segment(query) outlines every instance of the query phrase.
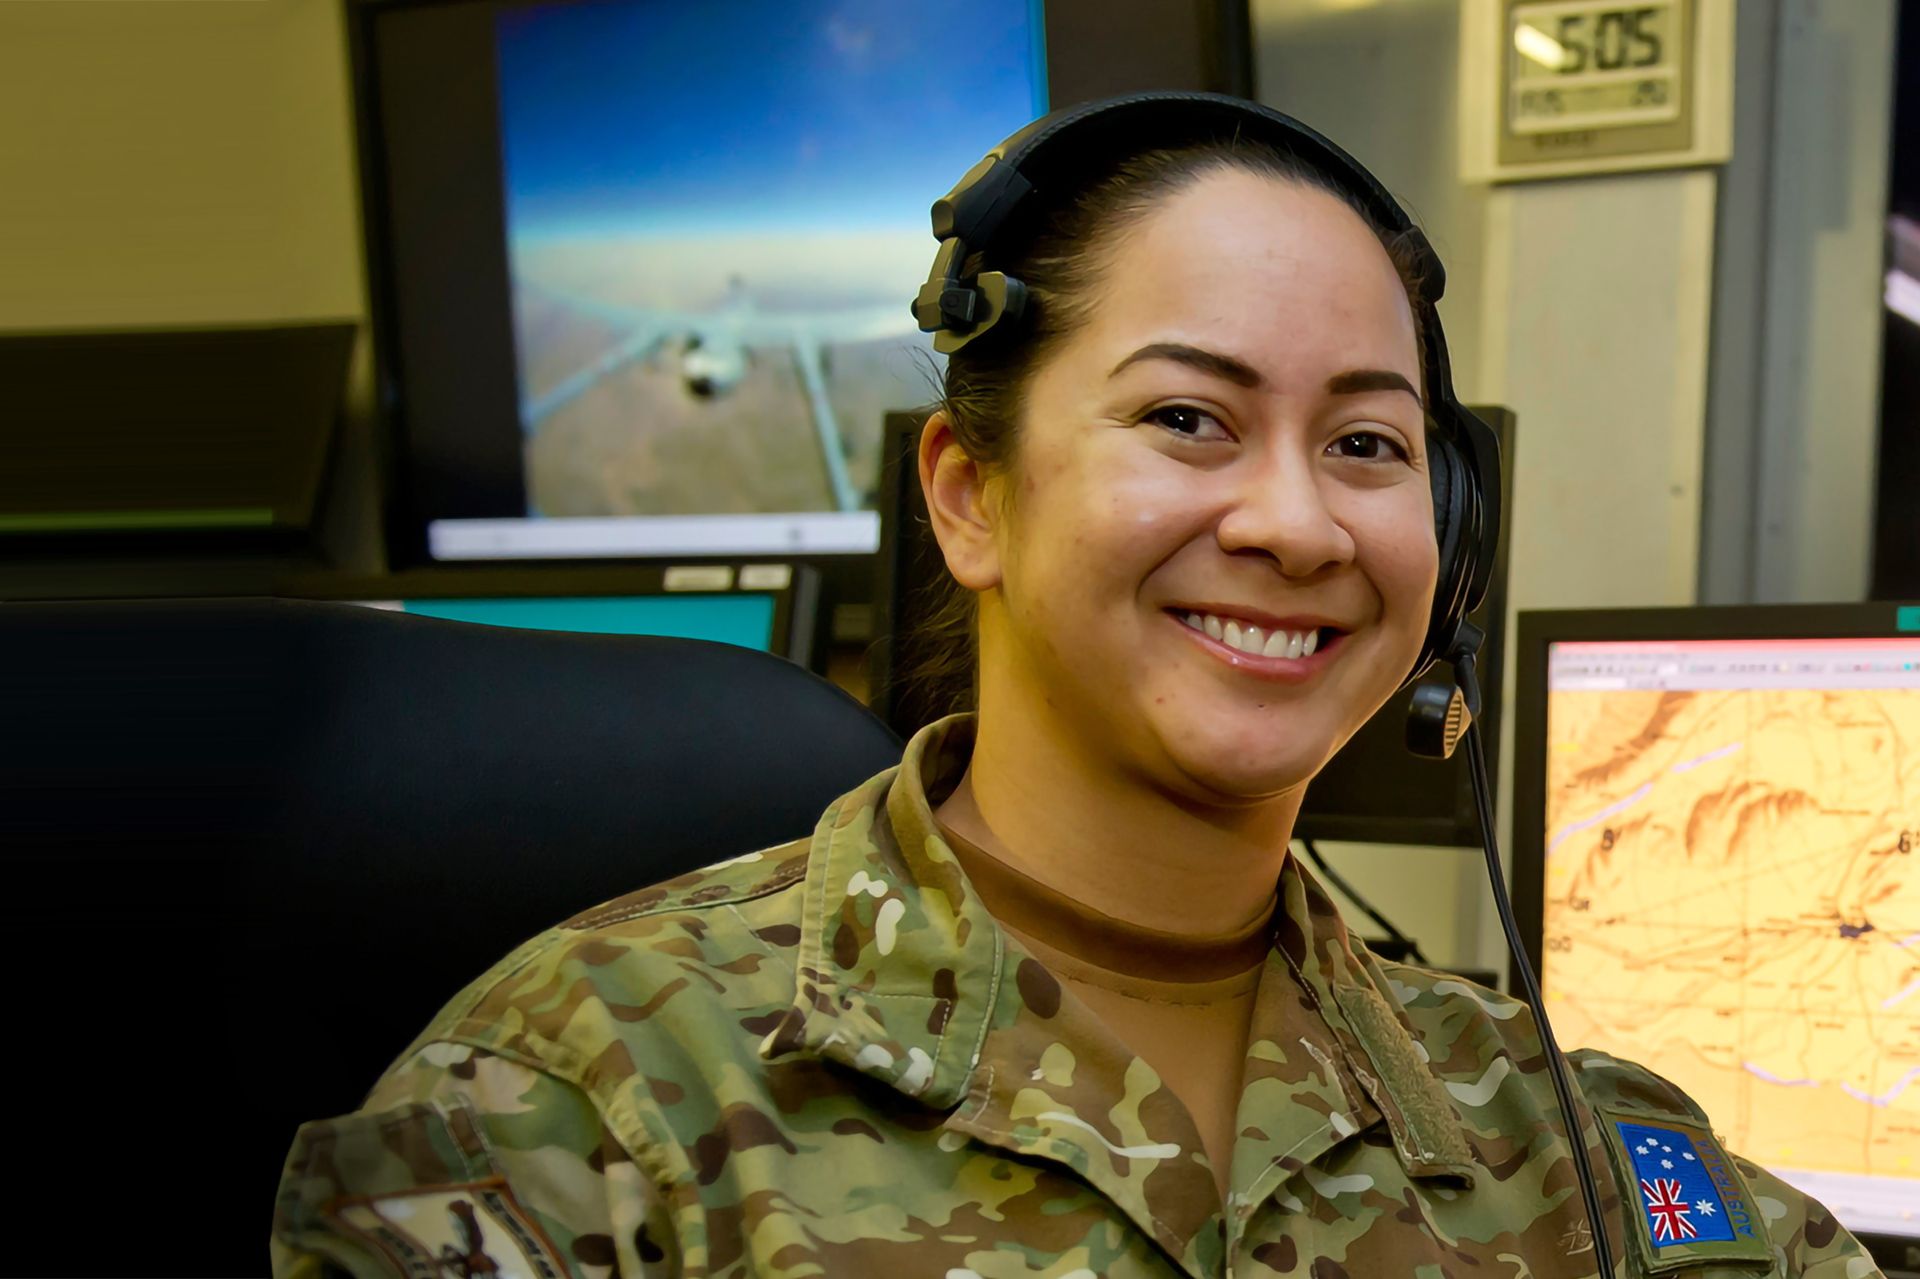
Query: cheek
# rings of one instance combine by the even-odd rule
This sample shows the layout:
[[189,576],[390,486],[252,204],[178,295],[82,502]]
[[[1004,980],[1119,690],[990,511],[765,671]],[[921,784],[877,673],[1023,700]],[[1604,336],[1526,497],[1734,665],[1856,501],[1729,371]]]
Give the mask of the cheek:
[[1216,482],[1206,473],[1174,460],[1118,432],[1111,443],[1115,446],[1094,457],[1086,473],[1087,497],[1098,504],[1106,533],[1116,551],[1162,555],[1209,530],[1220,503]]
[[1111,439],[1094,435],[1071,457],[1039,459],[1018,490],[1023,508],[1011,531],[1009,553],[1027,560],[1028,577],[1036,586],[1042,576],[1071,593],[1083,593],[1096,583],[1122,576],[1140,577],[1143,567],[1168,556],[1170,547],[1193,535],[1197,508],[1191,475],[1177,471],[1156,455],[1141,456],[1125,447],[1127,441],[1117,434]]
[[1380,591],[1388,612],[1423,619],[1430,608],[1438,571],[1438,550],[1431,505],[1425,493],[1410,486],[1405,494],[1396,494],[1371,513],[1366,536],[1356,538],[1358,557],[1364,570]]

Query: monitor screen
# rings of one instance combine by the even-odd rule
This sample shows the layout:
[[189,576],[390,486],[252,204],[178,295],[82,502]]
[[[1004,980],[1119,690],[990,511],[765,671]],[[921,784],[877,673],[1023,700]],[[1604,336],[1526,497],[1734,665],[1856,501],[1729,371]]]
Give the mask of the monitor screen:
[[374,152],[375,272],[386,283],[386,369],[408,461],[408,500],[434,560],[857,554],[876,550],[879,441],[884,411],[933,399],[939,363],[908,308],[934,257],[928,206],[995,143],[1046,108],[1039,0],[861,1],[827,7],[743,0],[720,9],[668,0],[581,0],[390,5],[371,17],[361,89]]
[[1544,820],[1524,833],[1516,810],[1517,846],[1536,848],[1543,995],[1562,1044],[1592,1046],[1646,1064],[1696,1097],[1733,1148],[1822,1200],[1854,1231],[1920,1238],[1920,704],[1920,635],[1568,641],[1545,644]]
[[771,652],[775,646],[776,595],[746,592],[722,595],[646,595],[591,597],[445,598],[362,602],[412,614],[480,624],[588,633],[646,635],[710,640]]
[[274,591],[283,597],[340,601],[454,621],[530,629],[707,640],[767,651],[818,671],[824,663],[827,616],[821,605],[821,575],[809,566],[775,561],[734,565],[710,563],[684,565],[621,565],[466,566],[412,570],[372,577],[347,577],[328,574],[288,577]]

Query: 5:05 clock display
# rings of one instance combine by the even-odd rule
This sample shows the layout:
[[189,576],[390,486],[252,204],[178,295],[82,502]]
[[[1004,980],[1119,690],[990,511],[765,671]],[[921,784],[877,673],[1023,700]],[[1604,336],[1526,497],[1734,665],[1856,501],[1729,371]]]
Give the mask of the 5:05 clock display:
[[1668,11],[1661,7],[1644,5],[1631,8],[1614,8],[1563,13],[1553,21],[1551,35],[1563,51],[1557,67],[1551,68],[1551,74],[1578,74],[1587,70],[1608,71],[1664,66],[1664,27]]
[[1678,0],[1659,0],[1638,4],[1602,4],[1584,0],[1551,0],[1545,3],[1518,3],[1509,9],[1509,126],[1517,132],[1616,127],[1656,122],[1677,115],[1682,34]]

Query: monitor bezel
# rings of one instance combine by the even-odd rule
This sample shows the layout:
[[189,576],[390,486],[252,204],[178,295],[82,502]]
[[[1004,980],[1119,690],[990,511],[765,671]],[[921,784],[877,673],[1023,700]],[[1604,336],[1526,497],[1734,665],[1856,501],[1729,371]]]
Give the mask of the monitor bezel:
[[[725,551],[566,557],[517,556],[500,559],[436,559],[430,546],[431,526],[448,514],[428,508],[419,434],[414,425],[401,334],[401,264],[397,258],[390,198],[387,106],[381,86],[377,26],[386,15],[414,10],[503,6],[503,0],[346,0],[347,46],[363,240],[374,420],[385,441],[380,479],[383,540],[388,564],[398,571],[464,565],[502,565],[552,573],[587,564],[637,571],[667,564],[728,564],[774,559],[811,567],[826,584],[829,606],[869,602],[879,549],[796,553],[771,549],[761,552]],[[1250,55],[1228,35],[1247,26],[1244,0],[1194,0],[1219,48],[1209,73],[1237,84],[1250,81]],[[1037,58],[1042,95],[1052,92],[1055,69],[1045,23],[1052,14],[1036,0],[1030,0],[1039,17]],[[1069,11],[1092,5],[1095,0],[1066,0]],[[927,250],[931,261],[934,243],[930,235]]]

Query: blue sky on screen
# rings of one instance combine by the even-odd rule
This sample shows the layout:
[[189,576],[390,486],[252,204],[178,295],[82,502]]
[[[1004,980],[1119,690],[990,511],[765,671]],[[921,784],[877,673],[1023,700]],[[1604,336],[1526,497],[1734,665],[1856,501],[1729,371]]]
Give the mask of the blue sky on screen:
[[597,0],[503,10],[497,21],[501,111],[509,219],[515,240],[597,235],[664,236],[926,228],[927,206],[990,147],[1043,109],[1037,0]]

